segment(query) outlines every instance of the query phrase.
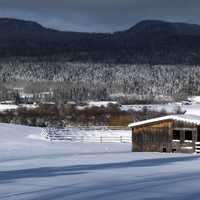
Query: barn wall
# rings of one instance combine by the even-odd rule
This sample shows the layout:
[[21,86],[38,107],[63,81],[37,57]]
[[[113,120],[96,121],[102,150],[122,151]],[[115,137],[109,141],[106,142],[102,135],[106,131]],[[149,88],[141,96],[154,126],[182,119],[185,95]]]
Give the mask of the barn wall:
[[171,145],[170,147],[171,141],[171,135],[169,132],[170,128],[172,124],[172,121],[161,121],[163,122],[158,122],[147,126],[143,126],[136,128],[133,129],[133,151],[147,151],[151,152],[154,151],[159,152],[163,151],[163,148],[166,148],[166,150],[168,153],[171,149]]
[[[162,121],[147,125],[134,128],[132,131],[133,131],[132,136],[132,140],[133,144],[132,149],[134,151],[138,151],[157,152],[173,152],[171,151],[178,152],[190,153],[194,152],[195,148],[195,143],[197,139],[197,127],[194,125],[187,123],[186,123],[174,121],[167,120],[169,121]],[[184,139],[184,131],[186,130],[192,130],[193,137],[193,141],[191,142],[186,142]],[[174,141],[173,138],[173,129],[176,129],[181,130],[181,137],[180,141]]]

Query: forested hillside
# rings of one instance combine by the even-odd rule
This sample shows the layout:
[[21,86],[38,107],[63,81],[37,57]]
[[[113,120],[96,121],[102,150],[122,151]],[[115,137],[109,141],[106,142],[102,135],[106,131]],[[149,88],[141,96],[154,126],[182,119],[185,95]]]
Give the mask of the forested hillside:
[[200,26],[198,25],[179,23],[174,23],[152,20],[143,21],[139,23],[127,30],[113,33],[84,33],[61,31],[46,28],[35,22],[26,21],[14,19],[0,18],[0,57],[23,56],[37,56],[41,57],[45,56],[50,57],[53,55],[59,55],[67,61],[84,62],[116,63],[143,64],[200,64]]
[[125,101],[134,100],[164,100],[185,98],[190,95],[200,95],[200,66],[182,65],[142,65],[120,64],[79,63],[65,62],[59,61],[55,62],[30,60],[25,59],[20,61],[14,59],[9,61],[1,61],[0,65],[1,97],[6,95],[6,91],[12,90],[14,88],[24,88],[24,92],[35,94],[45,92],[49,92],[50,95],[46,97],[48,101],[53,100],[67,101],[72,100],[78,101],[93,100],[121,100]]
[[200,75],[200,26],[191,24],[177,23],[172,23],[152,20],[140,22],[128,30],[112,33],[88,33],[66,32],[46,28],[35,22],[2,18],[0,22],[0,100],[11,100],[15,99],[15,103],[19,102],[19,90],[22,96],[27,96],[38,102],[44,101],[63,102],[70,101],[83,102],[87,100],[117,100],[120,102],[131,103],[139,101],[171,101],[179,99],[183,99],[190,95],[200,95],[200,89],[199,79]]

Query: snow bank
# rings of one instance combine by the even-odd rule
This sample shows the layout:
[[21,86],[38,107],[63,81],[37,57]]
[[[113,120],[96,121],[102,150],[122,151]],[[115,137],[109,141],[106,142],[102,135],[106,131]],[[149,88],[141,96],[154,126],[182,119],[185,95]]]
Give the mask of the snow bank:
[[194,115],[200,115],[200,103],[194,103],[191,105],[183,105],[179,103],[172,103],[168,104],[158,104],[140,105],[123,105],[122,104],[121,109],[127,111],[127,110],[131,110],[140,111],[144,109],[144,107],[148,109],[149,110],[156,111],[160,111],[164,110],[172,113],[180,109],[182,110],[180,111],[187,113],[185,114]]
[[186,114],[199,115],[200,115],[200,104],[192,104],[194,105],[184,106],[184,107],[186,111]]
[[18,108],[18,106],[16,105],[4,104],[0,104],[0,112],[8,110],[13,110],[14,108],[14,110]]
[[121,109],[126,111],[129,110],[141,111],[142,110],[145,108],[147,108],[149,110],[156,111],[160,111],[164,110],[168,112],[175,112],[177,109],[182,108],[180,109],[184,111],[185,107],[183,107],[176,103],[171,103],[167,104],[144,104],[138,105],[140,104],[130,105],[123,105],[122,104]]
[[110,104],[119,104],[115,101],[91,101],[87,103],[89,107],[95,107],[93,106],[99,107],[103,106],[106,107]]
[[8,110],[15,110],[20,107],[24,107],[29,109],[33,109],[37,107],[37,105],[27,104],[21,104],[20,106],[16,105],[8,104],[0,104],[0,112],[2,112]]
[[200,96],[192,96],[187,99],[194,103],[200,103]]

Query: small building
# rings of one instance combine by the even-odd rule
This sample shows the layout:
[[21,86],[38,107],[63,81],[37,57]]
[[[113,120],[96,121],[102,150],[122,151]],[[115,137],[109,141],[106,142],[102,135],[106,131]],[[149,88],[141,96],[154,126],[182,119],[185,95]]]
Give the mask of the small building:
[[132,151],[137,152],[170,152],[189,153],[200,152],[200,116],[192,115],[171,115],[142,121],[129,124],[129,127],[132,128]]

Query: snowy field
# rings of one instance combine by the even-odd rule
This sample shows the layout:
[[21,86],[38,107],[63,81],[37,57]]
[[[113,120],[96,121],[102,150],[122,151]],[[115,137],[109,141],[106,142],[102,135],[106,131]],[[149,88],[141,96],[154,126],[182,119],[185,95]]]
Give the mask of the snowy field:
[[186,112],[186,114],[199,115],[200,115],[200,103],[193,103],[190,105],[182,105],[178,103],[170,103],[168,104],[158,104],[136,105],[123,105],[122,104],[121,109],[126,111],[129,110],[141,111],[145,106],[148,110],[156,111],[160,111],[164,110],[168,112],[173,112],[179,109],[180,107],[181,111]]
[[197,155],[149,153],[130,153],[131,144],[109,143],[104,144],[84,143],[50,142],[45,140],[40,136],[41,128],[34,128],[4,124],[0,124],[0,133],[1,137],[0,152],[0,199],[5,200],[99,200],[163,200],[172,198],[176,200],[199,200],[200,192],[199,188],[200,180],[200,157]]

